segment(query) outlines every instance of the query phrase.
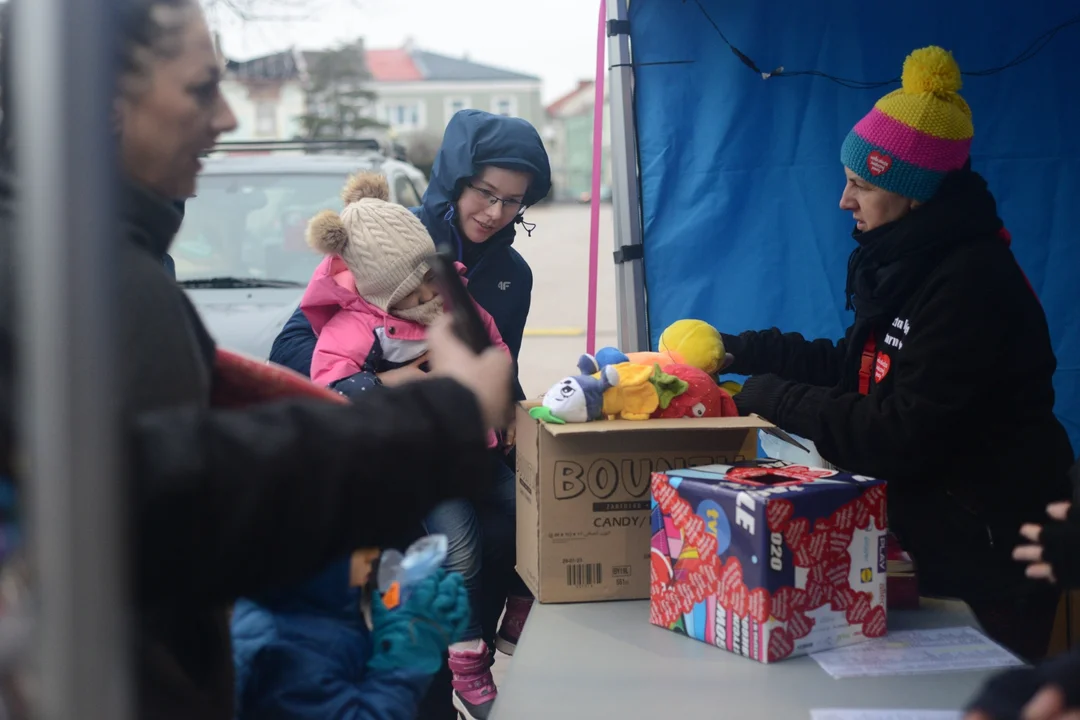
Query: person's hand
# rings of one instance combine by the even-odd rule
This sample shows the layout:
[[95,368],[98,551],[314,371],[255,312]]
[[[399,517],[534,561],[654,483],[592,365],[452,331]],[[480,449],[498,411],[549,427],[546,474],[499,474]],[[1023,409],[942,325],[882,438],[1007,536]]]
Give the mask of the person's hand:
[[441,668],[449,645],[460,639],[466,628],[470,617],[468,596],[462,576],[458,573],[448,573],[441,568],[411,589],[403,605],[389,611],[376,591],[372,596],[373,654],[367,667],[374,671],[409,670],[422,674],[434,675]]
[[410,382],[426,378],[428,374],[419,367],[429,360],[427,352],[415,360],[403,366],[377,374],[377,376],[382,384],[389,387],[398,386]]
[[989,678],[968,706],[964,720],[1080,720],[1080,651],[1074,650],[1043,661],[1032,667],[1022,667],[1004,671]]
[[732,365],[735,361],[735,356],[730,353],[725,353],[724,359],[722,361],[719,369],[718,374],[724,374],[725,370]]
[[[1045,526],[1034,524],[1026,524],[1021,527],[1020,534],[1030,543],[1017,546],[1013,552],[1013,558],[1018,561],[1028,563],[1026,574],[1029,578],[1049,580],[1051,582],[1057,582],[1052,564],[1044,560],[1043,534]],[[1062,523],[1066,521],[1072,504],[1068,502],[1051,503],[1047,508],[1047,514],[1052,520]]]
[[516,441],[516,423],[512,420],[506,429],[503,436],[503,444],[504,452],[509,453],[514,446]]
[[1066,700],[1064,692],[1058,687],[1054,685],[1047,685],[1040,690],[1024,708],[1020,720],[1080,720],[1080,709],[1066,707]]
[[454,334],[449,316],[442,316],[429,327],[427,335],[431,369],[431,375],[446,377],[455,380],[468,389],[476,396],[485,423],[488,428],[504,427],[510,417],[513,364],[511,358],[504,350],[494,346],[477,355]]
[[[1046,685],[1034,695],[1021,711],[1020,720],[1080,720],[1080,709],[1067,708],[1064,692],[1055,685]],[[1006,720],[1005,716],[994,715],[984,710],[973,710],[964,715],[964,720]]]

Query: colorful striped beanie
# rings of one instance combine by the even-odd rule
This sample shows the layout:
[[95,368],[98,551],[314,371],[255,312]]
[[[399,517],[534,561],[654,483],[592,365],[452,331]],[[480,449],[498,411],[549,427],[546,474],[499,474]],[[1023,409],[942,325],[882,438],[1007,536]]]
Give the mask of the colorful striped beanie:
[[849,133],[842,146],[841,159],[845,166],[873,185],[924,203],[935,194],[946,173],[963,168],[969,157],[971,141],[974,133],[969,106],[958,93],[962,85],[960,69],[950,53],[940,47],[932,46],[913,51],[904,62],[901,88],[881,98],[870,112]]

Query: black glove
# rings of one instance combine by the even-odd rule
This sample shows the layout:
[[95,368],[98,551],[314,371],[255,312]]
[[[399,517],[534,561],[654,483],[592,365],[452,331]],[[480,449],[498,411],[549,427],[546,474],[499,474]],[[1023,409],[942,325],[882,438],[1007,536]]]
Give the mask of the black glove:
[[1014,720],[1020,718],[1021,711],[1041,687],[1041,680],[1035,668],[1022,668],[1004,672],[993,677],[984,684],[979,693],[966,709],[967,711],[980,710],[996,720]]
[[1064,521],[1049,519],[1043,523],[1038,543],[1042,546],[1042,560],[1051,566],[1055,578],[1059,586],[1069,589],[1080,589],[1080,462],[1071,468],[1068,475],[1072,488],[1072,502]]
[[1064,588],[1075,589],[1080,588],[1080,506],[1073,502],[1064,521],[1048,520],[1043,523],[1039,541],[1043,548],[1042,560],[1050,565],[1058,585]]
[[1067,709],[1080,708],[1080,655],[1076,650],[1042,663],[1033,668],[1022,668],[1005,672],[990,679],[969,706],[968,710],[980,710],[997,720],[1016,720],[1020,718],[1022,709],[1040,690],[1049,685],[1057,686],[1064,692]]
[[731,356],[731,362],[720,369],[722,374],[746,374],[741,372],[739,363],[741,355],[745,346],[745,343],[741,336],[721,333],[721,337],[723,342],[726,355]]
[[744,416],[754,413],[775,424],[779,424],[778,412],[781,401],[791,384],[774,375],[761,375],[748,378],[739,393],[734,396],[734,400],[740,415]]

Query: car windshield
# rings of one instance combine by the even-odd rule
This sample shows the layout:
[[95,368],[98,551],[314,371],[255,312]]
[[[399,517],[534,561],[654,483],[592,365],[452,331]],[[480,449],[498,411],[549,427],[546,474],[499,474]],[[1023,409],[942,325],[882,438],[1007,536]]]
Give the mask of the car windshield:
[[169,252],[175,261],[177,281],[198,286],[194,281],[228,279],[235,286],[242,286],[243,281],[272,281],[279,286],[306,285],[322,257],[306,245],[305,232],[308,221],[322,209],[340,211],[343,205],[340,194],[344,179],[340,173],[321,174],[260,174],[204,175],[200,177],[196,196],[187,201],[183,225]]

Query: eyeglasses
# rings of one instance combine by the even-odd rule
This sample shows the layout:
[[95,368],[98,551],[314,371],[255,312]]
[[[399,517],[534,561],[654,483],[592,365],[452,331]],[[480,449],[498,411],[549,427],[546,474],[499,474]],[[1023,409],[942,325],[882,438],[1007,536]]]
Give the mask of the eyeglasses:
[[478,193],[486,199],[489,206],[493,206],[500,202],[504,210],[513,210],[515,214],[520,215],[524,213],[527,206],[521,201],[510,199],[504,199],[485,189],[481,188],[469,183],[467,186]]

